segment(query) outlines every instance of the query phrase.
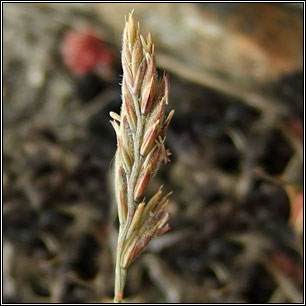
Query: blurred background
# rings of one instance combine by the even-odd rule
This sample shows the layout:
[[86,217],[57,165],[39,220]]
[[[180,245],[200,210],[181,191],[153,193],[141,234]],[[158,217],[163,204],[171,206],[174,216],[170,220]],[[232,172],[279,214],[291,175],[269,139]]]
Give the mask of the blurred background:
[[169,72],[171,85],[170,109],[175,109],[175,115],[168,132],[167,144],[172,152],[171,163],[162,167],[150,185],[148,197],[163,183],[166,191],[173,191],[169,205],[172,231],[152,241],[147,251],[130,267],[125,294],[128,302],[285,303],[303,302],[303,94],[303,4],[145,3],[40,4],[4,3],[3,8],[3,73],[3,201],[3,293],[5,303],[62,302],[66,303],[109,302],[113,295],[113,249],[116,238],[116,209],[113,202],[110,174],[111,164],[116,148],[115,134],[109,122],[109,111],[120,111],[120,48],[125,15],[135,8],[134,17],[139,20],[142,34],[152,31],[158,68]]

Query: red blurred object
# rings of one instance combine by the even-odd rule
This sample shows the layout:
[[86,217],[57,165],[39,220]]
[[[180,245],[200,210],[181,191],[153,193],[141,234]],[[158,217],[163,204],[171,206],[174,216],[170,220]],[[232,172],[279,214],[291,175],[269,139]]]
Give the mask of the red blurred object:
[[294,226],[298,232],[303,233],[303,227],[304,229],[303,222],[303,192],[297,192],[291,196],[291,208],[290,221]]
[[300,265],[294,262],[284,253],[280,251],[276,251],[272,254],[271,259],[271,264],[278,268],[283,274],[289,277],[295,278],[300,284],[303,284],[303,267]]
[[66,33],[62,42],[61,47],[61,52],[64,64],[75,74],[79,76],[85,76],[92,72],[98,71],[105,68],[109,71],[109,66],[114,62],[114,56],[110,49],[103,42],[103,41],[94,35],[91,30],[87,29],[79,32],[75,31],[70,31]]
[[291,118],[289,121],[289,128],[292,133],[302,142],[303,142],[303,121],[298,118]]

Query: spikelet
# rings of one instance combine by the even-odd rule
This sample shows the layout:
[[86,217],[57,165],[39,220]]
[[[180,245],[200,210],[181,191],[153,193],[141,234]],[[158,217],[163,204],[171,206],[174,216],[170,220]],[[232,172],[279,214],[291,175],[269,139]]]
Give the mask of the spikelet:
[[[169,97],[169,77],[165,74],[159,79],[156,70],[153,45],[151,33],[145,38],[140,35],[139,28],[135,23],[131,13],[126,21],[123,35],[122,50],[122,65],[123,69],[122,92],[122,103],[120,115],[112,112],[110,114],[117,138],[117,149],[115,161],[115,191],[118,208],[120,227],[118,242],[121,252],[121,256],[117,257],[121,268],[126,269],[144,249],[152,238],[165,232],[169,229],[168,221],[170,216],[165,210],[169,194],[163,197],[161,187],[146,205],[144,198],[145,191],[151,179],[158,169],[162,161],[168,162],[170,153],[165,147],[166,131],[174,113],[173,109],[166,117],[164,109]],[[123,293],[117,290],[117,295]]]

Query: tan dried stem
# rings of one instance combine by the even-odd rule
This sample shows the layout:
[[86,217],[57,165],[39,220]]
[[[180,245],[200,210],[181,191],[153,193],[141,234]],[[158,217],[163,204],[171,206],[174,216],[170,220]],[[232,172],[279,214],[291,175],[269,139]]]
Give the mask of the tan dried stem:
[[116,258],[115,285],[115,293],[114,302],[122,302],[127,269],[143,250],[152,238],[166,232],[169,228],[168,221],[170,216],[165,210],[169,194],[162,198],[162,186],[146,205],[144,198],[145,191],[151,179],[159,168],[161,161],[168,162],[170,153],[165,147],[166,130],[174,113],[173,109],[166,117],[164,109],[168,103],[169,89],[169,82],[168,77],[165,73],[162,78],[158,78],[155,65],[154,50],[151,34],[144,38],[139,34],[139,25],[136,26],[131,13],[126,21],[123,37],[122,56],[123,77],[122,84],[122,104],[120,116],[113,112],[109,113],[113,120],[111,121],[117,136],[117,149],[115,159],[115,192],[118,209],[118,215],[120,224]]

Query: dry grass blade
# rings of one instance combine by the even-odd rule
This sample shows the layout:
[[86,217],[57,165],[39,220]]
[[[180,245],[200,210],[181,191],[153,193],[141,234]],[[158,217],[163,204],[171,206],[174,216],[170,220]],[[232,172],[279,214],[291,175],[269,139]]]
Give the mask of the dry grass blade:
[[165,116],[164,107],[168,104],[169,88],[169,79],[165,73],[161,79],[157,77],[154,55],[154,47],[150,33],[145,39],[139,34],[139,27],[135,23],[131,13],[126,23],[123,35],[122,60],[123,73],[122,88],[122,104],[120,116],[112,111],[109,115],[113,118],[111,122],[117,135],[117,150],[115,160],[115,191],[118,208],[118,213],[120,225],[118,240],[115,277],[115,302],[121,302],[125,283],[126,271],[131,263],[138,257],[152,238],[166,232],[169,228],[168,221],[170,216],[165,210],[169,195],[162,197],[161,187],[146,205],[144,201],[144,193],[151,179],[159,168],[161,161],[168,162],[170,153],[165,147],[166,130],[175,111],[171,111],[169,115]]

